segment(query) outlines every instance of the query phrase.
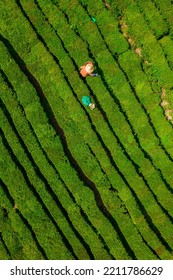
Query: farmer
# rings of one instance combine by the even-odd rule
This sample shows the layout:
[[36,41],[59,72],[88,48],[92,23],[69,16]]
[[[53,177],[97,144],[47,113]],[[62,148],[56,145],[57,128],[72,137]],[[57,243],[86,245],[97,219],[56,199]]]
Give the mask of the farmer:
[[99,74],[95,74],[91,73],[94,71],[94,66],[92,62],[89,61],[87,62],[82,66],[80,68],[80,75],[81,73],[82,77],[86,77],[88,75],[92,76],[96,76]]
[[90,107],[91,111],[92,110],[95,108],[95,104],[90,102],[92,101],[91,100],[89,96],[82,96],[82,103],[86,106]]

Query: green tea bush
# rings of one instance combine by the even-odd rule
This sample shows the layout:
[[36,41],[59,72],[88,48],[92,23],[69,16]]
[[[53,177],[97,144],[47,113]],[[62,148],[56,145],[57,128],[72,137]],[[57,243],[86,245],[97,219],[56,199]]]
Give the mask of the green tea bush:
[[173,54],[172,52],[173,42],[170,36],[165,36],[159,41],[167,58],[168,63],[171,69],[172,71],[173,69]]
[[1,229],[3,233],[2,235],[3,237],[4,242],[5,242],[7,247],[10,252],[11,258],[14,259],[25,259],[28,257],[24,254],[23,249],[23,248],[18,238],[18,235],[14,232],[9,219],[7,218],[9,217],[4,217],[4,212],[3,214],[4,209],[0,208],[1,224]]
[[[8,219],[11,224],[11,229],[13,233],[14,231],[14,235],[18,235],[19,240],[21,245],[21,258],[23,259],[27,258],[28,259],[44,259],[45,255],[42,255],[40,251],[38,250],[40,249],[36,239],[35,238],[31,229],[25,224],[20,212],[19,213],[18,207],[17,205],[13,205],[11,200],[10,202],[9,197],[9,193],[6,192],[4,187],[1,186],[1,195],[0,204],[2,208],[2,209],[6,209],[6,219],[4,220]],[[18,258],[15,254],[14,259]],[[4,257],[6,256],[4,252]]]
[[173,9],[172,4],[170,0],[160,1],[162,0],[154,0],[154,3],[156,7],[163,16],[164,20],[167,22],[170,29],[172,35],[172,27],[173,13],[172,15]]
[[142,14],[143,14],[146,21],[150,27],[157,39],[162,36],[168,32],[168,25],[161,14],[152,1],[148,0],[147,2],[142,0],[143,1],[137,1],[137,3],[139,7]]
[[[58,237],[58,233],[56,229],[52,223],[48,218],[41,206],[35,197],[32,193],[27,187],[25,180],[21,172],[14,163],[11,159],[9,154],[1,142],[1,151],[3,154],[4,160],[1,164],[1,177],[4,182],[8,187],[10,189],[10,193],[13,198],[23,214],[26,218],[32,225],[40,244],[45,247],[45,250],[48,257],[54,259],[58,257],[63,258],[64,250],[59,252],[58,246],[64,247],[63,243]],[[3,172],[4,166],[8,167],[8,176]],[[69,255],[69,259],[73,259],[72,255],[67,251],[65,252]],[[55,247],[56,243],[57,250],[53,252],[51,246]],[[45,234],[43,235],[41,234],[43,227],[44,224],[44,230]],[[16,190],[16,184],[17,186],[17,193]]]

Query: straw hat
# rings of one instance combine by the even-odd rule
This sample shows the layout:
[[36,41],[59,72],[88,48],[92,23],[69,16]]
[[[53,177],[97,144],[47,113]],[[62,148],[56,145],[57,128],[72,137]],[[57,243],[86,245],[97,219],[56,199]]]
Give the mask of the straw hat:
[[90,103],[89,106],[92,111],[95,107],[95,104],[94,103]]
[[90,62],[86,64],[85,69],[87,73],[92,73],[94,70],[94,65]]

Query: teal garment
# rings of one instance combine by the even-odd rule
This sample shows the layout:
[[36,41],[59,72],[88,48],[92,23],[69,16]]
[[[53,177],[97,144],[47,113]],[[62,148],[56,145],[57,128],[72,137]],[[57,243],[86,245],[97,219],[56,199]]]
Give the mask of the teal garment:
[[91,100],[89,96],[82,96],[82,102],[85,106],[89,106],[89,105],[91,102]]
[[94,16],[91,16],[91,21],[95,23],[96,23],[97,20],[96,19]]

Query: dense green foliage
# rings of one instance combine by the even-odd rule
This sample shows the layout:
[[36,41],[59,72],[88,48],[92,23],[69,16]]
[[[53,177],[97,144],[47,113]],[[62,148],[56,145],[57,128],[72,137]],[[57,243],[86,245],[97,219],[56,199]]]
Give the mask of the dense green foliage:
[[[68,0],[2,0],[0,12],[0,136],[0,259],[145,259],[173,259],[173,177],[172,173],[173,163],[172,100],[173,90],[173,46],[172,33],[173,5],[170,0],[138,0],[96,1]],[[93,61],[100,76],[81,79],[78,68],[89,60]],[[83,95],[88,95],[97,106],[93,111],[83,106],[81,99]],[[93,15],[97,22],[90,20]]]

